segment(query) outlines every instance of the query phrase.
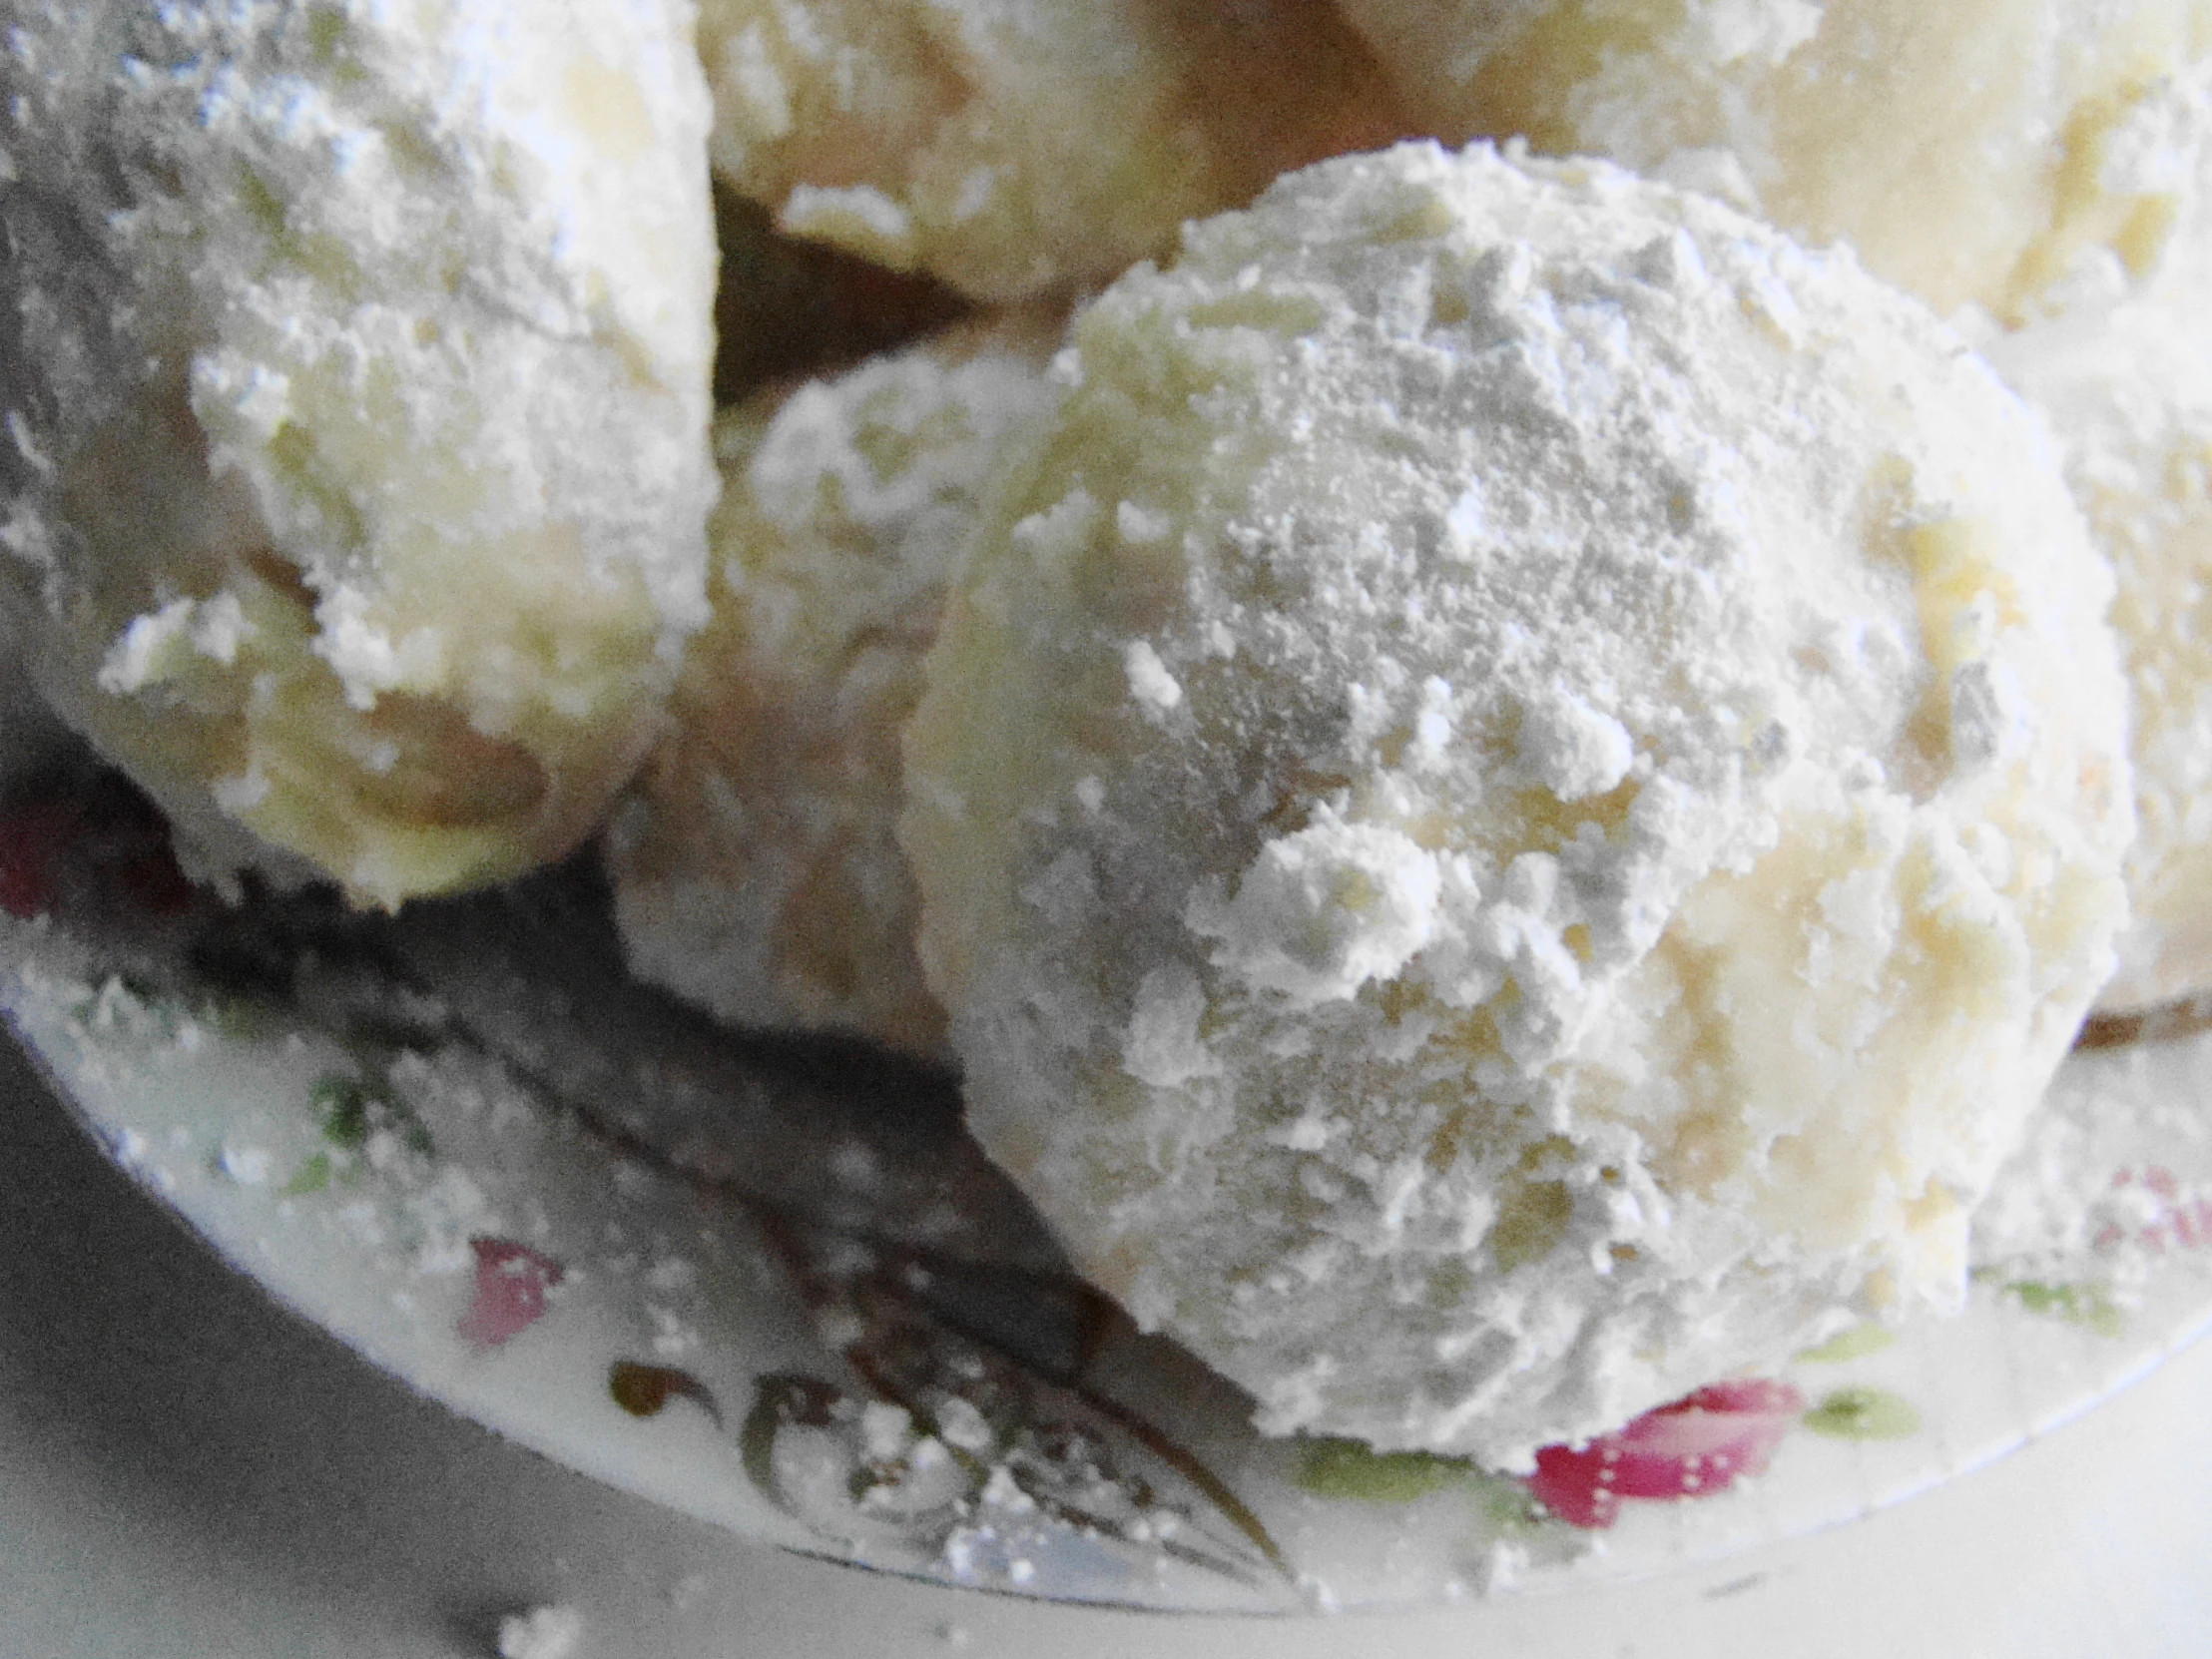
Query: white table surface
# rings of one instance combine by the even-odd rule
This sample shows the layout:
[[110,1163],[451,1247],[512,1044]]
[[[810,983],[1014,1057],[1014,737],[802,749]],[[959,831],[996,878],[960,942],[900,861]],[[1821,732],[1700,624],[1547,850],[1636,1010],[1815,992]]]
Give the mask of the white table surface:
[[572,1605],[586,1624],[572,1659],[904,1659],[908,1656],[1195,1659],[1717,1659],[1770,1654],[1796,1659],[2202,1659],[2212,1656],[2212,1344],[2201,1345],[2099,1410],[1997,1464],[1879,1516],[1689,1574],[1564,1598],[1515,1599],[1408,1615],[1287,1620],[1178,1620],[1033,1605],[910,1584],[763,1550],[583,1479],[451,1416],[268,1304],[100,1162],[0,1039],[0,1659],[490,1659],[501,1616],[540,1603]]

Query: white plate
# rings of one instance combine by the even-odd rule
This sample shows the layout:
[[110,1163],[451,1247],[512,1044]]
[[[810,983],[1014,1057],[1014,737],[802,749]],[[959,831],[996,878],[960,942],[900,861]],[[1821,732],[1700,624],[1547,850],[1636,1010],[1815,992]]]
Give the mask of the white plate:
[[388,921],[343,916],[317,900],[262,900],[236,913],[186,891],[164,863],[158,830],[113,783],[78,777],[0,814],[0,902],[43,918],[0,917],[0,1006],[110,1156],[277,1299],[452,1408],[614,1485],[789,1549],[1052,1599],[1236,1610],[1434,1601],[1498,1588],[1547,1589],[1701,1563],[1860,1514],[1976,1465],[2105,1396],[2212,1321],[2212,1036],[2187,1036],[2077,1053],[1989,1213],[1970,1305],[1959,1319],[1839,1343],[1790,1363],[1751,1416],[1673,1417],[1643,1431],[1678,1454],[1685,1426],[1734,1451],[1772,1450],[1766,1473],[1683,1501],[1622,1500],[1602,1530],[1541,1511],[1520,1484],[1447,1460],[1253,1434],[1237,1394],[1166,1343],[1142,1337],[1059,1269],[1048,1239],[961,1134],[946,1081],[853,1049],[734,1039],[621,979],[588,881],[571,874]]

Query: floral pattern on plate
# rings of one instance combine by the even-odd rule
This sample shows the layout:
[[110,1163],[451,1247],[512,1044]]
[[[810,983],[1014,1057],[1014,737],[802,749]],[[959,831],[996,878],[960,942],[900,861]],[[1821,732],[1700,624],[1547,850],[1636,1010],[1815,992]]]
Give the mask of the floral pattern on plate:
[[1967,1468],[2096,1400],[2205,1325],[2212,1303],[2212,1036],[2140,1032],[2075,1055],[1981,1221],[1973,1297],[1957,1321],[1846,1333],[1764,1378],[1726,1380],[1583,1445],[1546,1448],[1526,1478],[1341,1440],[1259,1436],[1241,1394],[1070,1276],[1038,1222],[959,1130],[956,1091],[944,1076],[850,1046],[729,1034],[625,979],[597,889],[575,869],[482,898],[413,907],[401,918],[351,916],[313,893],[224,905],[176,873],[158,820],[107,774],[62,774],[0,813],[0,1006],[111,1157],[278,1299],[450,1406],[589,1473],[761,1539],[865,1565],[1029,1595],[1174,1608],[1262,1609],[1423,1601],[1659,1570],[1843,1519]]

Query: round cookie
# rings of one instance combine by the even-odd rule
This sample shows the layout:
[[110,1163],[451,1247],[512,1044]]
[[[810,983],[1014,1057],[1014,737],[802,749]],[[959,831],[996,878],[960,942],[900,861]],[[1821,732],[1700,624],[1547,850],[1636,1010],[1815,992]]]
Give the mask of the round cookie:
[[2196,260],[2182,261],[2153,287],[2108,306],[2086,301],[2067,313],[1993,339],[1986,346],[2000,372],[2049,416],[2066,450],[2066,478],[2118,580],[2112,617],[2132,693],[2131,753],[2140,832],[2125,865],[2132,917],[2118,944],[2119,969],[2097,999],[2104,1010],[2136,1012],[2212,989],[2212,323],[2204,314],[2212,242],[2200,225],[2190,235]]
[[1058,393],[1044,373],[1058,319],[1016,317],[956,331],[784,394],[765,394],[723,416],[716,433],[725,491],[710,525],[712,621],[691,643],[671,707],[674,728],[649,760],[604,842],[619,925],[633,970],[738,1025],[842,1030],[927,1056],[943,1053],[943,1019],[912,949],[918,901],[893,834],[902,798],[897,734],[921,693],[921,667],[985,489],[1007,444],[1046,415]]
[[904,843],[924,897],[920,950],[966,1071],[971,1126],[1102,1287],[1252,1391],[1265,1428],[1326,1430],[1512,1465],[1859,1318],[1957,1303],[1967,1217],[2111,965],[2130,816],[2122,683],[2103,613],[2110,594],[2041,425],[1951,333],[1840,252],[1812,253],[1719,205],[1594,164],[1407,146],[1286,178],[1253,209],[1190,228],[1174,268],[1132,272],[1076,320],[1068,400],[991,507],[926,669],[928,689],[907,733]]
[[497,879],[564,852],[589,833],[654,737],[682,638],[703,619],[715,253],[704,150],[709,108],[684,5],[559,0],[433,0],[400,8],[99,2],[17,14],[0,46],[9,303],[0,309],[0,399],[13,440],[0,451],[0,599],[17,618],[34,674],[56,709],[151,791],[212,863],[335,877],[357,901],[382,903]]
[[1541,152],[1598,154],[1638,171],[1721,194],[1809,241],[1851,240],[1869,267],[1946,311],[1969,301],[2017,321],[2086,249],[2110,247],[2140,273],[2154,263],[2174,215],[2176,182],[2161,159],[2174,87],[2212,52],[2212,5],[2203,0],[1344,0],[1348,18],[1367,35],[1421,129],[1446,139],[1523,134]]
[[713,161],[731,186],[775,208],[784,231],[831,242],[896,269],[924,269],[976,297],[1001,300],[1101,283],[1171,244],[1180,221],[1244,203],[1281,172],[1327,155],[1383,144],[1406,130],[1371,57],[1324,0],[702,0],[699,39],[716,100]]

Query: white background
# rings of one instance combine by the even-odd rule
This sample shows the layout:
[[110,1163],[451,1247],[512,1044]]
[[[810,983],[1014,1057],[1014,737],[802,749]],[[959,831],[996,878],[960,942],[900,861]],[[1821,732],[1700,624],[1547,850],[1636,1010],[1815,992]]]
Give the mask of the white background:
[[1694,1573],[1609,1590],[1403,1615],[1274,1621],[1180,1620],[1038,1606],[913,1585],[759,1549],[571,1474],[449,1415],[266,1303],[97,1159],[0,1039],[0,1659],[489,1659],[500,1616],[545,1601],[574,1605],[587,1625],[574,1659],[680,1659],[748,1655],[819,1659],[1728,1659],[1756,1654],[1821,1659],[2212,1659],[2212,1345],[2201,1345],[2093,1414],[1991,1467],[1874,1518]]

